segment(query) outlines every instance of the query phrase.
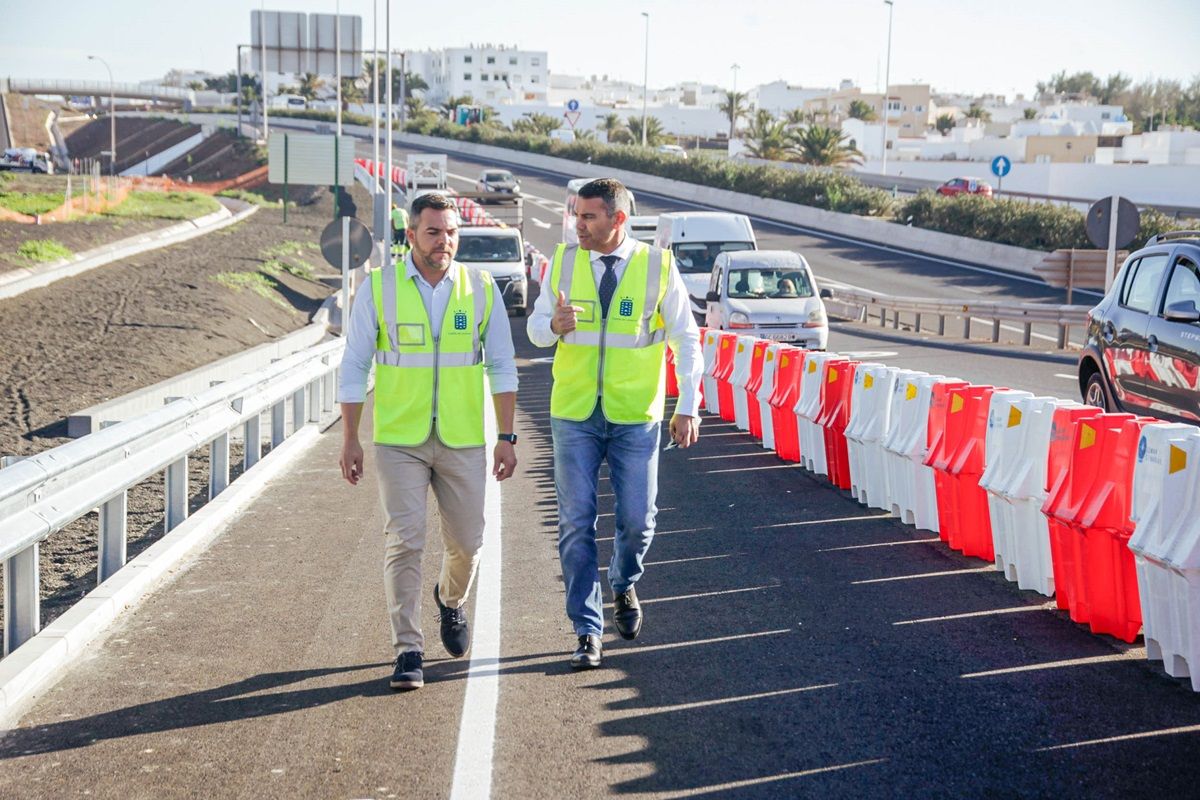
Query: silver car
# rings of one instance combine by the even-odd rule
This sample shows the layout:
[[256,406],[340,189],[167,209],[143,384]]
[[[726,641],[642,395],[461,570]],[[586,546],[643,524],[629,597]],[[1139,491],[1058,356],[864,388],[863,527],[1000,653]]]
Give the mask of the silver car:
[[706,326],[712,329],[728,330],[765,339],[799,344],[807,349],[825,350],[828,342],[828,321],[822,297],[808,263],[795,252],[759,250],[721,253],[715,260],[707,296]]
[[521,195],[520,183],[510,171],[499,169],[486,169],[481,172],[476,182],[476,192],[511,195],[514,200]]

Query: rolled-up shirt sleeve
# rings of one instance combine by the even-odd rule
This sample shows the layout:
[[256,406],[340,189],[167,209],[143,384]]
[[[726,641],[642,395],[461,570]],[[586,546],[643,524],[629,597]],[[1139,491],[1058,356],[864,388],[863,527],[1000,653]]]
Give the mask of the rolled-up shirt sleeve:
[[494,296],[492,315],[484,337],[484,364],[492,395],[517,391],[519,382],[515,360],[515,351],[504,303],[499,287],[493,284]]
[[345,403],[365,403],[370,371],[373,365],[376,342],[378,334],[378,320],[370,284],[364,284],[356,294],[352,305],[345,348],[339,372],[338,401]]
[[699,416],[700,391],[703,369],[698,327],[693,316],[687,290],[673,260],[667,288],[661,307],[668,343],[674,354],[675,368],[679,391],[679,396],[674,413],[687,416]]

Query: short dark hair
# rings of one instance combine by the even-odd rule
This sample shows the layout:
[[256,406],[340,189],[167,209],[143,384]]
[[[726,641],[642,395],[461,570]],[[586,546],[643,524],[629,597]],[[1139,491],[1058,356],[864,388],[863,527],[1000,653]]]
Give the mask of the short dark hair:
[[432,192],[420,195],[412,201],[410,209],[410,225],[414,226],[422,211],[428,209],[439,211],[453,210],[458,214],[458,208],[452,199],[441,193]]
[[632,200],[629,192],[621,182],[614,178],[599,178],[591,181],[583,185],[578,192],[578,198],[589,199],[601,198],[604,202],[609,216],[613,216],[618,210],[623,211],[629,217],[632,213]]

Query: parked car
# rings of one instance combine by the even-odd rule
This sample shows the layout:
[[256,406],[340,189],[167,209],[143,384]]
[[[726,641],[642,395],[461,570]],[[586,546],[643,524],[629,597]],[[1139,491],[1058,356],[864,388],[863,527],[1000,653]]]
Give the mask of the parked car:
[[474,186],[477,192],[504,194],[512,195],[514,200],[520,196],[521,188],[518,180],[509,170],[495,169],[486,169],[481,172]]
[[954,196],[962,194],[973,194],[988,197],[993,197],[993,189],[991,185],[977,178],[961,177],[950,179],[937,188],[937,193],[944,196]]
[[663,144],[658,146],[657,152],[666,154],[673,155],[686,160],[688,158],[687,153],[681,146],[673,144]]
[[1164,419],[1192,423],[1200,422],[1200,231],[1184,231],[1159,234],[1127,258],[1105,297],[1089,313],[1086,339],[1078,364],[1079,387],[1086,403],[1108,410],[1150,415]]
[[722,252],[716,258],[706,297],[705,325],[712,329],[731,330],[765,339],[797,343],[808,349],[825,350],[828,338],[828,321],[822,297],[829,292],[819,292],[811,269],[802,255],[789,251],[752,251]]

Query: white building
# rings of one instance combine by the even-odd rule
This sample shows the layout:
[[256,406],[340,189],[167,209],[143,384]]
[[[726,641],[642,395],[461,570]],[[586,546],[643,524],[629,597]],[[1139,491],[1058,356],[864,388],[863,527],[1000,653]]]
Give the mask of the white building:
[[547,103],[550,84],[547,52],[518,50],[515,46],[484,44],[465,47],[413,52],[408,54],[408,71],[421,76],[429,86],[423,98],[430,105],[441,103],[449,97],[471,96],[478,104]]
[[[779,80],[755,87],[749,91],[751,104],[757,109],[764,109],[770,112],[773,116],[782,117],[790,111],[804,107],[805,102],[832,94],[834,90],[830,88],[809,88],[789,84],[783,80]],[[847,82],[843,82],[842,89],[846,88]]]
[[[1160,130],[1141,134],[1125,136],[1120,147],[1112,154],[1114,163],[1124,163],[1166,165],[1200,165],[1200,131],[1190,130]],[[1200,197],[1200,189],[1196,194]]]

